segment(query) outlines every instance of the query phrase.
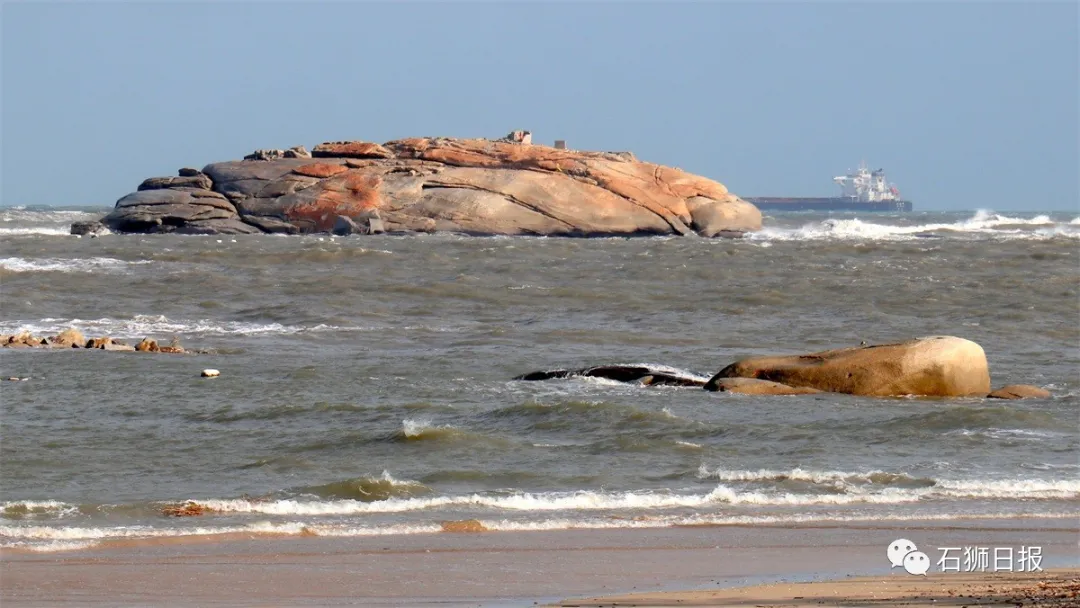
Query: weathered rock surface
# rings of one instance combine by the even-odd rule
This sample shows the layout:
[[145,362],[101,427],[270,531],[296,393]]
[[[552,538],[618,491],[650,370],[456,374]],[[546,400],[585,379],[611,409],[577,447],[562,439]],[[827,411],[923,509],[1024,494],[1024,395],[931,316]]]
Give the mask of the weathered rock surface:
[[202,234],[233,234],[262,233],[260,229],[241,221],[234,205],[222,194],[206,189],[183,187],[141,190],[128,195],[118,201],[113,211],[102,219],[102,223],[115,232]]
[[1031,385],[1017,385],[1007,385],[991,392],[986,396],[990,398],[1007,399],[1042,398],[1047,398],[1051,396],[1050,392],[1042,388]]
[[669,167],[639,161],[630,153],[572,151],[511,140],[416,138],[378,144],[359,141],[329,142],[315,146],[309,156],[301,146],[283,150],[259,150],[242,160],[208,164],[201,172],[184,169],[178,177],[147,179],[136,192],[122,198],[103,222],[116,232],[159,233],[331,232],[339,216],[361,221],[377,211],[385,231],[452,231],[470,234],[589,236],[699,234],[703,236],[735,236],[760,229],[762,216],[756,207],[732,194],[720,183]]
[[706,388],[718,385],[723,379],[738,377],[762,379],[797,387],[811,387],[822,391],[871,396],[898,396],[909,395],[951,397],[966,396],[986,396],[991,387],[987,361],[983,350],[978,344],[958,337],[936,336],[900,343],[840,349],[802,355],[766,357],[745,359],[723,368],[706,384]]

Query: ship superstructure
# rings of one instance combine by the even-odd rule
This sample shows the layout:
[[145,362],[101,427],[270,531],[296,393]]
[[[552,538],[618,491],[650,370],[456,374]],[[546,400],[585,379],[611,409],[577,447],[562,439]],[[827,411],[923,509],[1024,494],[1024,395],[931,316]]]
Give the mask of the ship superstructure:
[[856,171],[832,179],[841,189],[841,196],[834,198],[768,197],[750,197],[744,198],[762,210],[786,210],[790,211],[811,210],[864,211],[911,211],[913,207],[911,201],[902,200],[899,191],[895,185],[888,182],[883,169],[869,170],[864,161]]

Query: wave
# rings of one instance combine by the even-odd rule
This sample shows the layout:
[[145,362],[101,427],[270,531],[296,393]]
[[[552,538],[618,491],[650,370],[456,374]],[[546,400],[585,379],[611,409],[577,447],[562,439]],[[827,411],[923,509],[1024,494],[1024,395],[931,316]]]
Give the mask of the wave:
[[[669,491],[617,491],[529,492],[521,491],[418,498],[390,498],[379,501],[345,500],[317,501],[302,500],[192,499],[196,503],[215,514],[250,513],[269,515],[347,515],[381,513],[396,513],[458,507],[527,512],[693,508],[714,505],[798,506],[869,504],[899,504],[938,499],[998,499],[1059,500],[1080,498],[1080,480],[937,480],[930,484],[918,482],[911,487],[868,488],[855,486],[827,492],[810,493],[756,490],[739,491],[721,483],[706,493],[681,493]],[[851,477],[857,474],[837,474]]]
[[[44,272],[61,272],[65,273],[122,272],[129,270],[133,266],[138,266],[153,263],[145,260],[129,261],[104,257],[66,259],[52,258],[29,259],[18,257],[0,258],[0,270],[15,273]],[[0,228],[0,234],[4,233]]]
[[51,236],[62,235],[70,235],[70,227],[57,228],[49,227],[42,227],[20,227],[14,228],[0,227],[0,235],[20,236],[27,235],[47,235]]
[[[843,523],[856,522],[950,521],[975,519],[1014,520],[1022,518],[1055,519],[1076,518],[1076,512],[1050,512],[1046,513],[984,511],[960,513],[856,513],[841,515],[833,513],[802,513],[778,515],[752,515],[713,513],[684,515],[663,515],[615,516],[580,518],[552,518],[532,520],[483,519],[363,526],[292,521],[280,522],[259,522],[236,526],[213,526],[186,528],[165,528],[145,526],[105,527],[0,526],[0,547],[41,552],[71,551],[98,546],[104,542],[132,539],[181,539],[185,537],[242,535],[246,539],[252,536],[290,536],[351,537],[430,534],[464,531],[481,532],[538,531],[600,529],[625,529],[743,525],[792,525],[829,522]],[[472,524],[467,527],[453,524]]]
[[797,468],[788,471],[760,470],[756,471],[715,469],[711,471],[702,463],[697,473],[698,479],[712,479],[731,482],[776,482],[797,481],[842,487],[854,487],[868,485],[907,487],[927,487],[935,485],[936,481],[931,478],[915,477],[902,473],[893,473],[877,470],[857,473],[836,471],[816,471]]
[[832,218],[806,224],[798,228],[764,227],[761,231],[747,236],[749,240],[768,241],[844,240],[867,240],[900,241],[965,234],[1024,239],[1044,239],[1057,237],[1080,238],[1080,230],[1076,229],[1076,219],[1066,222],[1056,222],[1046,215],[1040,215],[1030,218],[1012,217],[980,209],[970,218],[950,223],[936,223],[912,225],[881,224],[856,218],[848,219]]
[[316,496],[320,498],[333,499],[359,500],[365,502],[381,501],[393,498],[407,498],[430,493],[431,489],[421,483],[410,480],[400,480],[392,477],[388,471],[384,471],[380,477],[362,477],[320,485],[297,488],[296,493]]
[[75,328],[81,331],[117,337],[139,337],[149,335],[172,334],[229,335],[289,334],[352,331],[370,331],[365,327],[346,327],[320,324],[312,326],[286,325],[279,323],[264,323],[228,321],[171,319],[161,315],[136,315],[129,319],[102,318],[89,320],[79,319],[45,318],[34,321],[12,321],[0,322],[0,333],[12,333],[25,330],[34,333],[54,333],[69,328]]

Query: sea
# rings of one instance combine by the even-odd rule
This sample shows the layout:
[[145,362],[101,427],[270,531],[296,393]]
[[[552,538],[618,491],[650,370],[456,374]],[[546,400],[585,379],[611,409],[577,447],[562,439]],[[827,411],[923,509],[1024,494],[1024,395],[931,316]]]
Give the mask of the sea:
[[[455,530],[545,530],[851,522],[1045,519],[1080,516],[1080,212],[770,213],[761,231],[742,239],[471,237],[448,234],[400,236],[272,236],[68,235],[70,222],[99,218],[108,209],[11,207],[0,209],[0,333],[51,334],[73,326],[91,337],[176,339],[194,355],[0,348],[0,549],[65,553],[131,541],[300,536],[357,537],[440,534]],[[513,380],[526,372],[610,364],[645,364],[704,379],[739,358],[900,341],[930,335],[955,335],[978,342],[988,356],[993,386],[1028,383],[1048,389],[1051,397],[1030,400],[869,398],[845,395],[753,396],[578,377],[536,382]],[[185,504],[203,514],[180,518],[165,513]],[[199,377],[207,367],[221,371],[217,378]]]

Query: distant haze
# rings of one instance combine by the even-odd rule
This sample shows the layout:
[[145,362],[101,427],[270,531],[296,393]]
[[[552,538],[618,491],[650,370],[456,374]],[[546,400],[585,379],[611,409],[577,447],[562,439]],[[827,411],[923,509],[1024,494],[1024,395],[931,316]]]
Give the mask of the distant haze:
[[872,168],[881,167],[917,209],[1080,210],[1078,98],[1078,4],[1054,3],[528,3],[6,3],[2,4],[2,204],[110,205],[149,176],[174,175],[177,168],[239,158],[253,150],[345,139],[381,141],[411,136],[499,137],[514,129],[531,129],[538,144],[563,139],[578,149],[632,150],[638,157],[712,177],[742,196],[832,196],[840,191],[830,180],[865,159]]

